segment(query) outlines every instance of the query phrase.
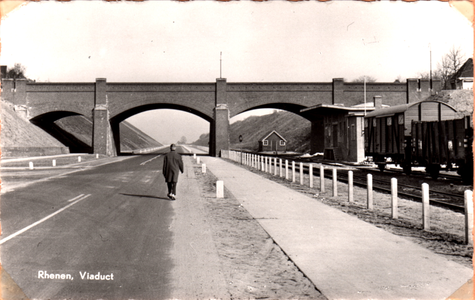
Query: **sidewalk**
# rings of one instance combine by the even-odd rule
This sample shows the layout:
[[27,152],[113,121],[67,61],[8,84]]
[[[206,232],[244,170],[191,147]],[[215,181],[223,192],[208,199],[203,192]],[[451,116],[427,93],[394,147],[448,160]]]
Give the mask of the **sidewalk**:
[[326,205],[305,195],[262,177],[223,159],[211,157],[202,157],[202,161],[217,178],[224,181],[225,189],[232,193],[292,260],[326,297],[333,299],[446,299],[472,278],[472,270],[449,260],[403,238],[392,234]]

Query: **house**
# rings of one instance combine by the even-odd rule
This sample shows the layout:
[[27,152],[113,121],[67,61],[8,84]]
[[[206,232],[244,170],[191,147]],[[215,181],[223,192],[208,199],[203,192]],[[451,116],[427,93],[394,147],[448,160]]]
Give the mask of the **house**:
[[472,58],[469,58],[456,73],[451,76],[450,81],[450,85],[451,89],[473,89],[473,62]]
[[259,152],[265,152],[269,151],[276,152],[284,152],[286,151],[287,143],[286,139],[279,134],[279,133],[274,130],[268,134],[263,138],[259,140]]

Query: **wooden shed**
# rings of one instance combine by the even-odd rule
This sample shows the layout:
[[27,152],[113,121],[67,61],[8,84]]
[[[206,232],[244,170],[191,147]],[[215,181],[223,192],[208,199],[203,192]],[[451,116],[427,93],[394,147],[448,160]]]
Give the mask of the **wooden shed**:
[[266,136],[259,140],[259,152],[269,152],[267,151],[276,152],[286,152],[287,143],[286,139],[279,134],[279,133],[274,130],[273,131],[266,135]]

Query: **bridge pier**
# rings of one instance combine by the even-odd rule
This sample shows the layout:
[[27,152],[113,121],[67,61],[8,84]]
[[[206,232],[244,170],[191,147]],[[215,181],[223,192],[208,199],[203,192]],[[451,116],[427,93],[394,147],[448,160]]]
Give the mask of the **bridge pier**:
[[230,125],[229,124],[230,114],[227,102],[226,86],[227,84],[225,78],[218,78],[216,81],[216,96],[214,114],[214,124],[211,124],[210,133],[210,156],[220,156],[221,150],[229,150],[229,129]]
[[93,133],[92,146],[94,154],[101,154],[109,156],[116,156],[117,152],[115,146],[110,119],[107,100],[106,87],[106,78],[97,78],[95,85],[95,106],[93,110]]

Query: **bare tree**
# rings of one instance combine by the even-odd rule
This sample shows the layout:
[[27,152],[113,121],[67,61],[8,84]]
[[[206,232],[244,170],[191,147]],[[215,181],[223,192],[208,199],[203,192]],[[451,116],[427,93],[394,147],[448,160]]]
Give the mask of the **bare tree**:
[[361,76],[351,82],[364,82],[366,78],[366,82],[376,82],[377,80],[377,79],[371,76],[363,76],[365,75]]
[[15,63],[13,67],[7,69],[7,78],[20,79],[24,79],[26,78],[25,73],[27,68],[19,63]]
[[434,76],[441,78],[444,89],[450,89],[450,77],[458,71],[465,61],[465,56],[462,52],[461,48],[453,46],[446,55],[445,54],[439,62],[436,70]]

